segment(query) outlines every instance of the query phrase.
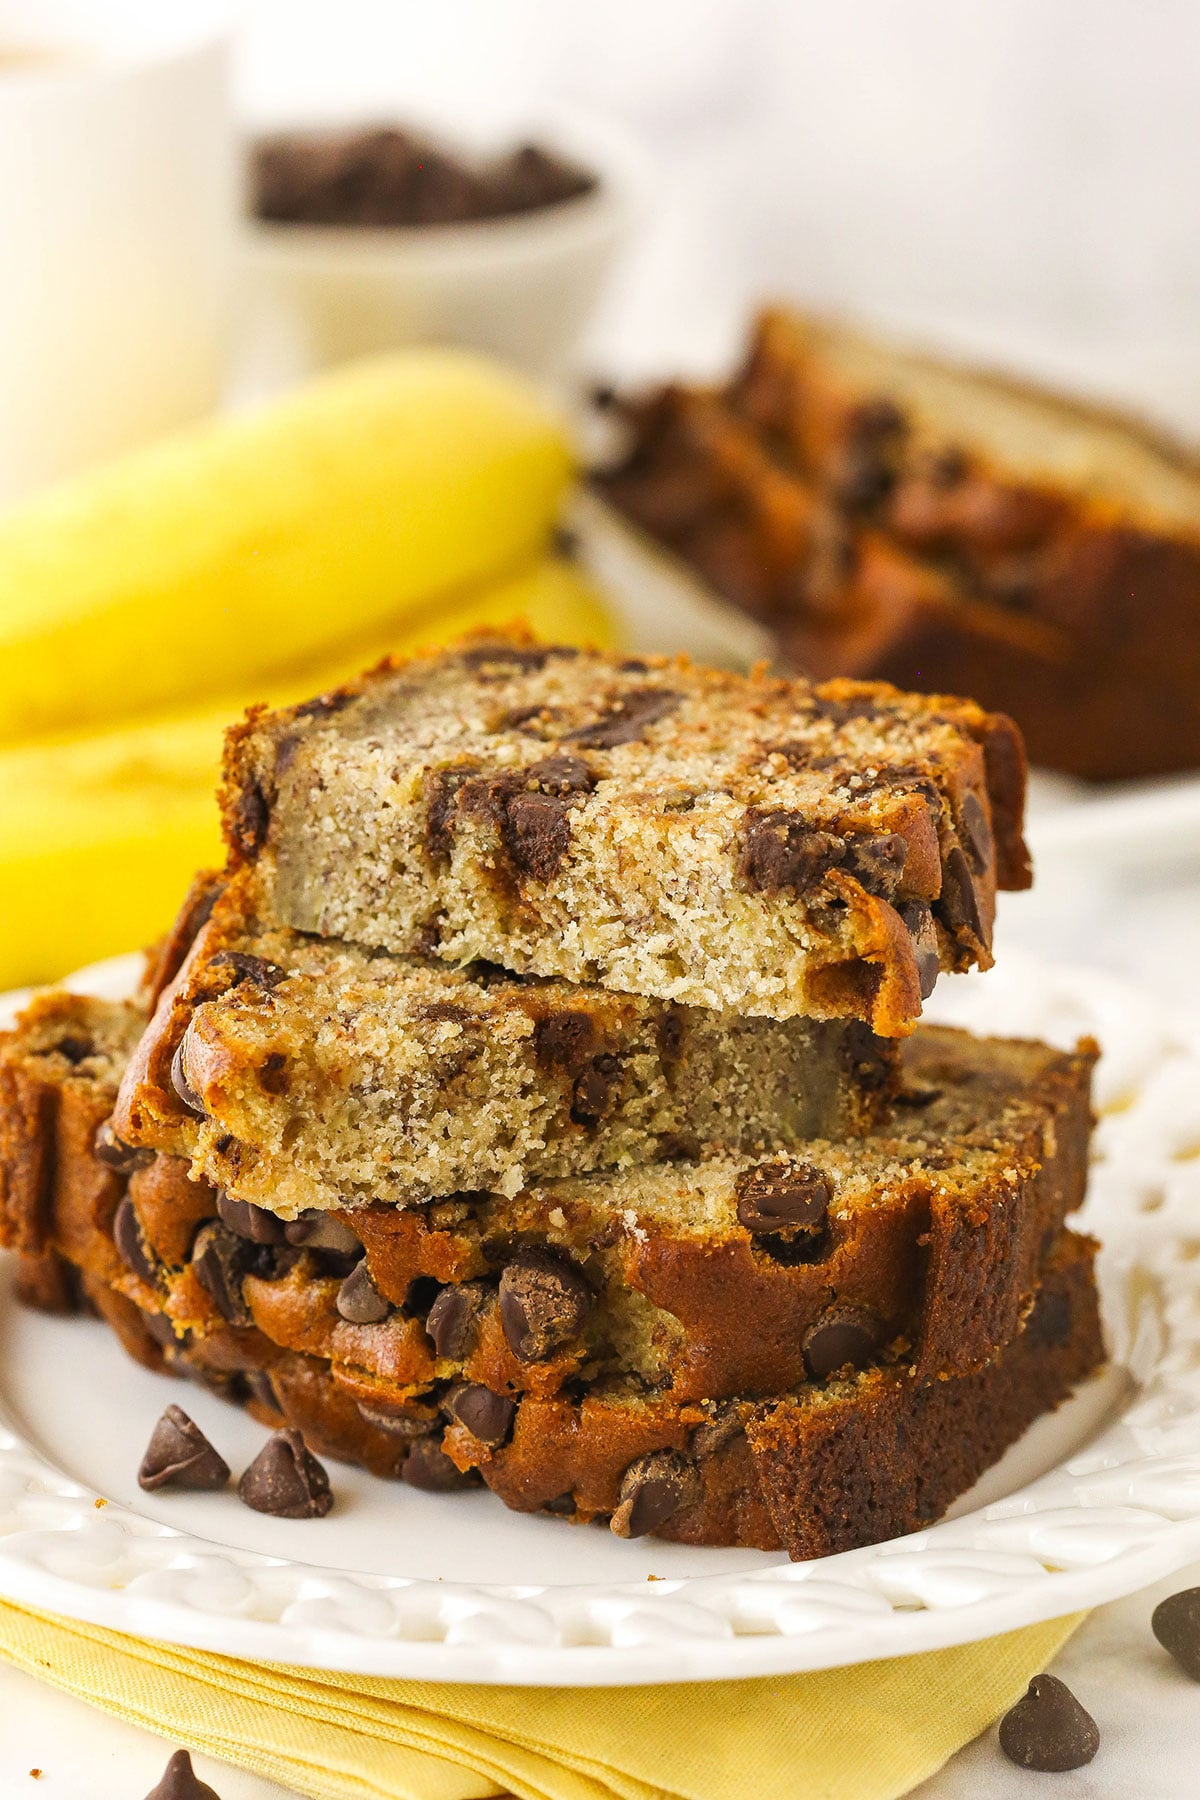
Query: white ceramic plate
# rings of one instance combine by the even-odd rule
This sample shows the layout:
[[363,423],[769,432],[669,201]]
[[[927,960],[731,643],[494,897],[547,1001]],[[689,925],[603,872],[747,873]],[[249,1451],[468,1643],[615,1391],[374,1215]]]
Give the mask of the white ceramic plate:
[[[767,1554],[618,1541],[606,1533],[508,1513],[484,1492],[434,1498],[335,1464],[336,1510],[324,1521],[286,1522],[255,1515],[227,1494],[141,1494],[134,1475],[153,1421],[168,1399],[179,1396],[238,1470],[263,1441],[252,1420],[200,1390],[178,1388],[133,1366],[98,1322],[46,1319],[0,1303],[0,1594],[124,1631],[232,1654],[378,1675],[563,1686],[728,1678],[817,1668],[961,1643],[1104,1601],[1142,1586],[1200,1556],[1200,1057],[1148,999],[1104,974],[1041,966],[1009,954],[1004,972],[943,982],[934,1013],[984,1030],[1033,1032],[1067,1044],[1086,1029],[1101,1037],[1099,1157],[1083,1222],[1105,1238],[1101,1285],[1114,1365],[1051,1419],[1041,1420],[945,1521],[909,1538],[800,1566]],[[123,958],[82,978],[90,992],[127,989],[137,961]]]

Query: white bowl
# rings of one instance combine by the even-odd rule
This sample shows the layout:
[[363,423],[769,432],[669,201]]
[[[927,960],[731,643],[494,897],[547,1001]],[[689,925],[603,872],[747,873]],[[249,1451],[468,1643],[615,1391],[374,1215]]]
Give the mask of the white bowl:
[[545,145],[595,173],[599,185],[589,194],[529,213],[463,224],[350,228],[245,220],[243,240],[249,325],[259,363],[274,364],[270,373],[290,375],[371,353],[419,342],[455,343],[489,352],[542,377],[562,373],[636,212],[645,184],[641,152],[625,134],[610,124],[558,112],[510,135]]

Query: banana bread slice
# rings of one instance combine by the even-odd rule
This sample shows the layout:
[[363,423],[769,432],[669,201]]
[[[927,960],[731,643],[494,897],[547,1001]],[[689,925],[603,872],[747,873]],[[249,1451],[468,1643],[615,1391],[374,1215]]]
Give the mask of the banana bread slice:
[[451,966],[258,925],[246,912],[238,878],[214,909],[129,1064],[116,1107],[113,1128],[128,1143],[187,1156],[193,1171],[238,1198],[284,1214],[378,1202],[405,1205],[463,1191],[515,1192],[535,1181],[723,1148],[757,1153],[813,1136],[842,1137],[881,1123],[898,1083],[898,1049],[855,1020],[773,1020],[712,1011],[545,978],[509,976],[492,965]]
[[[1085,1195],[1092,1046],[1067,1055],[1038,1045],[923,1027],[904,1048],[905,1090],[892,1125],[856,1142],[808,1141],[787,1157],[712,1159],[547,1183],[511,1197],[464,1194],[421,1207],[309,1212],[289,1222],[191,1178],[183,1160],[124,1147],[101,1120],[115,1083],[101,1083],[85,1115],[103,1155],[125,1167],[101,1171],[108,1239],[93,1226],[95,1176],[91,1135],[78,1129],[71,1157],[43,1158],[55,1184],[41,1203],[49,1223],[35,1242],[20,1236],[19,1218],[0,1221],[9,1243],[62,1250],[75,1262],[93,1245],[92,1271],[137,1306],[162,1313],[180,1334],[203,1335],[226,1324],[255,1328],[280,1349],[327,1358],[340,1385],[366,1401],[426,1405],[451,1380],[509,1399],[619,1377],[680,1400],[774,1393],[832,1369],[901,1354],[919,1374],[975,1369],[1015,1334],[1051,1240]],[[7,1123],[11,1157],[36,1161],[21,1134],[40,1129],[38,1109],[27,1106]],[[21,1032],[0,1053],[0,1069],[21,1058]]]
[[224,1325],[199,1338],[163,1337],[161,1319],[84,1274],[84,1295],[137,1361],[196,1380],[273,1428],[293,1425],[312,1449],[428,1490],[449,1493],[483,1481],[512,1509],[580,1522],[606,1519],[621,1538],[650,1535],[696,1545],[734,1545],[813,1558],[902,1535],[930,1524],[1043,1413],[1054,1409],[1104,1358],[1092,1267],[1093,1241],[1064,1232],[1048,1256],[1042,1281],[1018,1337],[972,1375],[920,1380],[902,1365],[875,1368],[766,1399],[680,1404],[616,1383],[602,1384],[581,1396],[526,1397],[504,1422],[501,1442],[480,1413],[463,1407],[461,1390],[447,1389],[444,1408],[359,1401],[340,1384],[327,1361],[309,1354],[281,1351],[255,1331]]
[[233,865],[255,865],[264,920],[399,953],[433,954],[456,963],[485,958],[504,967],[702,1007],[773,1017],[860,1018],[884,1036],[909,1031],[939,970],[988,965],[996,886],[1027,886],[1030,872],[1021,834],[1025,759],[1012,722],[966,702],[838,681],[820,685],[699,669],[684,659],[629,659],[482,635],[443,652],[381,667],[339,691],[281,713],[252,712],[227,740],[222,812]]

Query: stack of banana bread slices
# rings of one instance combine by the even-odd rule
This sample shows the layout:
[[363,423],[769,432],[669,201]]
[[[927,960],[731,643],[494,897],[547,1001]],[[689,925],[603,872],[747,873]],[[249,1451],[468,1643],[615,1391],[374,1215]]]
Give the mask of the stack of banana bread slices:
[[1010,723],[969,703],[845,681],[814,685],[545,647],[512,634],[388,666],[300,708],[252,715],[230,735],[222,795],[230,859],[221,877],[200,877],[135,1001],[41,995],[0,1047],[0,1232],[20,1256],[18,1288],[33,1305],[98,1310],[141,1362],[190,1374],[325,1452],[434,1491],[486,1483],[511,1508],[698,1544],[737,1544],[815,1557],[927,1524],[1102,1358],[1090,1243],[1064,1229],[1086,1183],[1093,1045],[1073,1052],[916,1025],[938,971],[988,965],[996,887],[1025,885],[1022,744]]

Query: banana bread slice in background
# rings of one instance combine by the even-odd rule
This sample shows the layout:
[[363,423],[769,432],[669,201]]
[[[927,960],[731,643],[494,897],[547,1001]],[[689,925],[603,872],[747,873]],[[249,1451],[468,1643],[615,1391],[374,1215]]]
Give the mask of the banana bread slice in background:
[[535,644],[527,638],[483,638],[377,670],[331,695],[279,713],[252,712],[228,738],[222,808],[233,863],[256,867],[262,920],[399,953],[494,961],[504,967],[704,1007],[772,1017],[859,1018],[885,1036],[908,1032],[939,970],[989,964],[996,887],[1029,885],[1023,837],[1024,755],[1015,727],[971,703],[837,681],[821,686],[700,669],[685,660],[625,658]]

